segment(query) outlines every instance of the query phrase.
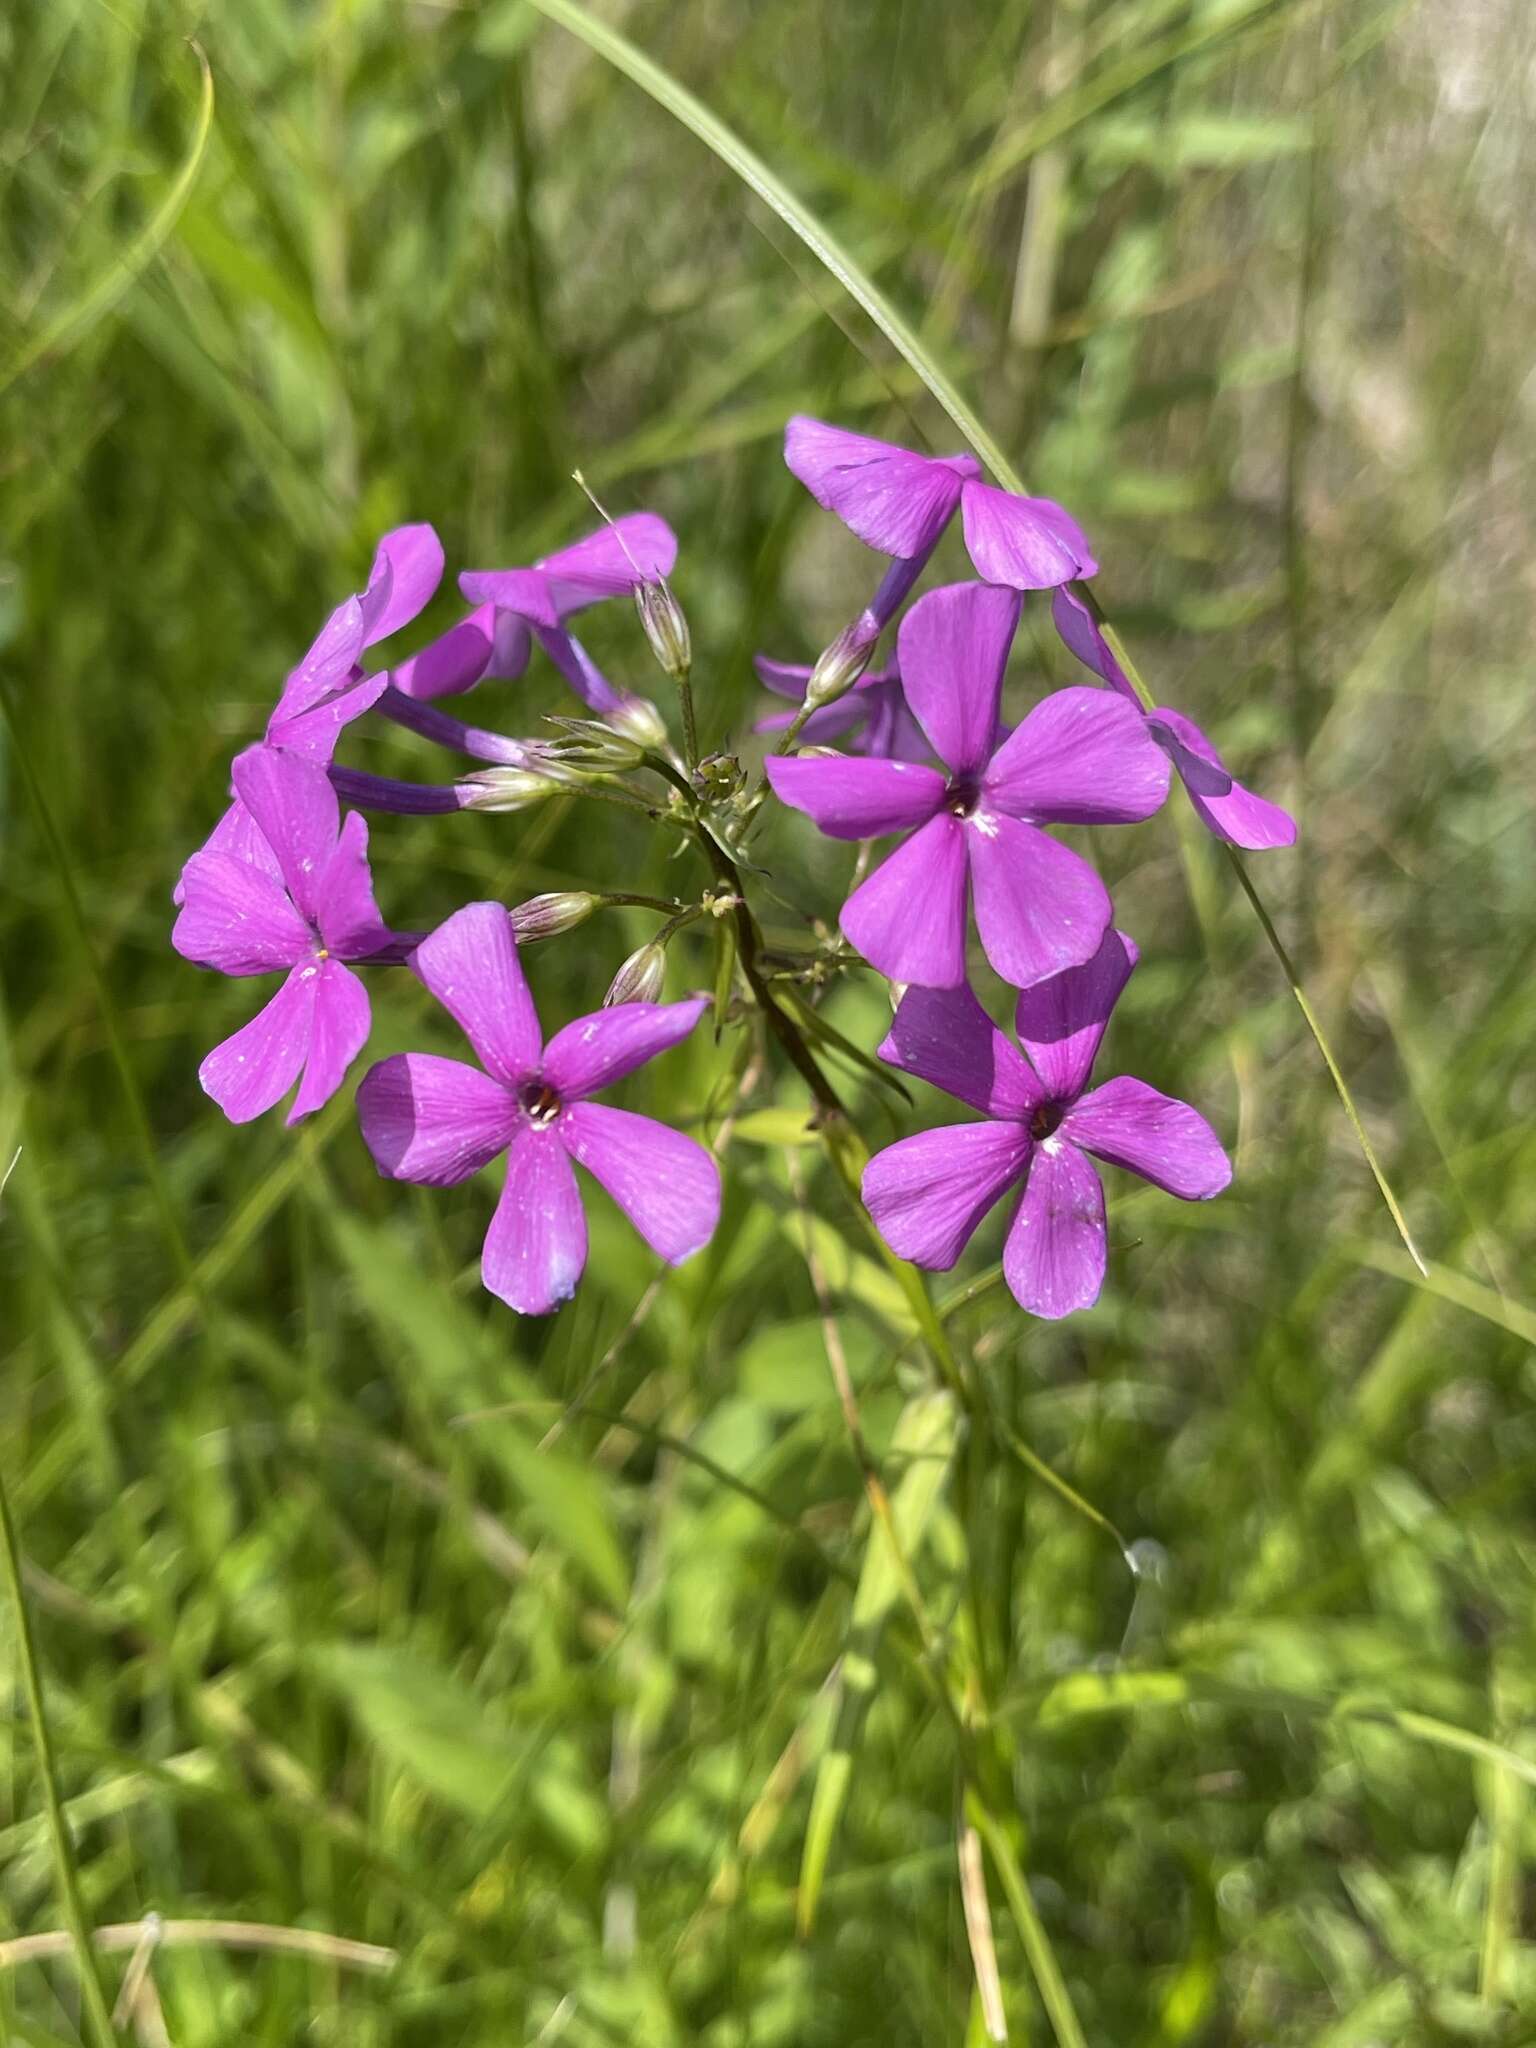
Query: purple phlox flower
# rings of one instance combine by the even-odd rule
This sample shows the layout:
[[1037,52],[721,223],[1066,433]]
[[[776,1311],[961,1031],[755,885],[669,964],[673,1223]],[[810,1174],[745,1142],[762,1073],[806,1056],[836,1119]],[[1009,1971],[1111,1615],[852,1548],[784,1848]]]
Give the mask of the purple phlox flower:
[[[874,757],[916,761],[928,761],[931,750],[905,699],[896,662],[866,672],[846,695],[809,716],[799,735],[803,745],[825,745],[847,736],[851,752]],[[779,662],[759,654],[754,663],[760,681],[777,695],[802,703],[813,667]],[[760,719],[753,729],[761,734],[783,731],[791,725],[796,714],[793,710]]]
[[571,1162],[580,1163],[607,1190],[652,1250],[677,1265],[706,1244],[718,1221],[721,1197],[718,1165],[703,1145],[647,1117],[595,1103],[590,1097],[688,1036],[710,1003],[704,995],[671,1004],[627,1003],[576,1019],[544,1043],[506,909],[496,903],[474,903],[453,914],[418,946],[410,962],[419,977],[462,1027],[482,1066],[428,1054],[394,1055],[370,1069],[358,1092],[362,1132],[382,1175],[432,1186],[453,1186],[507,1152],[508,1175],[483,1247],[482,1276],[487,1288],[519,1313],[546,1314],[572,1295],[587,1257],[587,1226]]
[[1194,1108],[1128,1076],[1088,1089],[1092,1068],[1111,1011],[1138,958],[1133,941],[1111,930],[1092,960],[1020,993],[1015,1027],[1027,1060],[991,1021],[969,988],[910,991],[902,1000],[879,1056],[981,1111],[987,1121],[942,1127],[901,1140],[873,1157],[865,1171],[862,1197],[881,1234],[897,1255],[932,1271],[953,1268],[979,1223],[1005,1194],[1019,1190],[1002,1257],[1006,1282],[1024,1309],[1054,1319],[1094,1304],[1107,1266],[1104,1190],[1089,1156],[1123,1168],[1186,1200],[1209,1200],[1230,1184],[1231,1166],[1215,1132]]
[[1075,592],[1062,587],[1052,595],[1053,621],[1062,640],[1074,656],[1141,711],[1149,734],[1166,753],[1181,778],[1199,819],[1215,836],[1241,849],[1260,850],[1290,846],[1297,838],[1296,822],[1283,808],[1251,792],[1231,775],[1214,745],[1194,722],[1179,712],[1160,707],[1146,714],[1134,689],[1100,629],[1092,611]]
[[247,846],[259,843],[262,857],[252,860],[228,845],[205,847],[186,862],[172,943],[183,957],[232,977],[284,972],[284,984],[252,1021],[209,1053],[199,1069],[200,1084],[233,1122],[246,1123],[276,1104],[303,1073],[287,1122],[291,1125],[320,1107],[334,1093],[369,1034],[370,1005],[363,983],[343,962],[401,958],[407,942],[386,929],[374,900],[367,856],[367,825],[355,812],[341,819],[337,797],[321,763],[259,744],[237,757],[232,771]]
[[901,832],[911,834],[848,898],[840,915],[843,933],[871,964],[894,980],[929,987],[956,987],[966,980],[967,899],[972,896],[982,948],[998,974],[1020,988],[1092,959],[1111,921],[1109,893],[1088,863],[1041,828],[1054,823],[1133,823],[1154,814],[1168,794],[1170,765],[1130,706],[1090,686],[1061,690],[1039,702],[1001,744],[998,712],[1003,675],[1023,602],[1017,592],[967,583],[931,591],[905,616],[898,654],[908,703],[948,773],[911,762],[867,759],[770,757],[765,770],[775,793],[832,837],[855,840]]
[[981,481],[981,466],[969,455],[929,457],[803,416],[795,416],[786,428],[785,457],[788,467],[825,508],[835,513],[864,543],[901,563],[918,565],[889,604],[884,585],[871,610],[890,618],[959,507],[967,550],[978,575],[987,582],[1022,590],[1044,589],[1097,573],[1098,565],[1080,528],[1056,502],[1004,491]]
[[625,699],[604,677],[566,626],[571,615],[600,600],[633,593],[640,584],[664,581],[675,565],[678,543],[668,524],[653,512],[637,512],[623,516],[527,568],[466,572],[459,577],[459,589],[473,605],[494,607],[498,673],[516,678],[527,664],[531,638],[535,637],[578,695],[592,710],[605,714],[621,707]]

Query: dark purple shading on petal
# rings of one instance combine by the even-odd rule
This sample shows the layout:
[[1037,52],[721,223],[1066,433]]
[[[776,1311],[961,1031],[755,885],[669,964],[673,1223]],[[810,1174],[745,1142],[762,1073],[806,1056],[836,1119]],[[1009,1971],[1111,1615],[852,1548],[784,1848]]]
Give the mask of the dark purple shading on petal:
[[[389,683],[403,694],[422,701],[465,692],[485,675],[495,647],[496,607],[485,603],[389,671]],[[523,629],[523,659],[527,659],[527,628]]]
[[785,436],[785,464],[824,508],[836,513],[857,537],[881,553],[908,560],[931,551],[953,514],[964,480],[980,475],[979,465],[968,455],[931,458],[799,414],[788,421]]
[[394,1055],[371,1068],[358,1089],[357,1106],[362,1135],[381,1174],[390,1178],[438,1187],[455,1185],[482,1168],[509,1146],[522,1118],[515,1096],[498,1082],[464,1062],[427,1054]]
[[843,933],[870,964],[893,980],[929,987],[956,987],[965,980],[967,868],[966,831],[950,812],[942,812],[925,824],[876,868],[845,902],[839,919]]
[[1084,1097],[1070,1111],[1060,1127],[1061,1136],[1108,1163],[1124,1168],[1185,1200],[1208,1200],[1225,1190],[1233,1176],[1230,1162],[1210,1124],[1191,1105],[1167,1096],[1134,1077],[1120,1075]]
[[1020,992],[1015,1013],[1018,1038],[1051,1098],[1059,1102],[1074,1099],[1086,1088],[1110,1015],[1140,956],[1130,937],[1111,929],[1090,961],[1040,981]]
[[548,1315],[574,1293],[587,1258],[587,1226],[575,1178],[567,1153],[553,1130],[524,1124],[514,1137],[508,1154],[507,1179],[483,1245],[482,1280],[487,1289],[521,1314]]
[[977,928],[988,960],[1002,978],[1020,989],[1093,957],[1109,925],[1113,911],[1107,889],[1086,861],[1035,826],[996,812],[978,811],[965,827]]
[[1041,823],[1131,823],[1152,816],[1167,797],[1170,777],[1166,754],[1149,736],[1145,717],[1118,698],[1086,685],[1056,691],[1035,705],[992,759],[981,782],[988,801],[1013,816]]
[[1053,621],[1063,642],[1080,661],[1100,676],[1102,680],[1140,708],[1140,699],[1110,648],[1084,599],[1067,586],[1053,591],[1052,604]]
[[623,1211],[648,1246],[674,1266],[683,1262],[708,1242],[718,1222],[721,1203],[720,1172],[714,1157],[697,1141],[647,1117],[591,1102],[576,1102],[564,1110],[553,1127],[572,1158],[590,1171]]
[[960,498],[966,547],[976,571],[987,583],[1027,591],[1049,588],[1096,574],[1098,566],[1083,532],[1059,504],[1047,499],[1030,498],[975,481],[966,484]]
[[1293,845],[1298,833],[1294,819],[1283,808],[1253,793],[1231,777],[1214,745],[1194,722],[1176,712],[1161,707],[1147,717],[1148,730],[1171,759],[1185,785],[1198,817],[1215,836],[1246,850],[1266,850]]
[[1024,1059],[991,1020],[969,986],[950,989],[910,988],[898,1005],[889,1033],[878,1049],[880,1058],[994,1118],[1027,1122],[1042,1098],[1042,1091]]
[[417,948],[410,962],[418,977],[461,1026],[488,1073],[512,1087],[539,1072],[543,1038],[515,944],[512,923],[504,905],[482,902],[466,905],[443,922]]
[[1091,1163],[1058,1133],[1037,1145],[1023,1195],[1005,1241],[1003,1264],[1006,1282],[1022,1307],[1037,1316],[1054,1320],[1095,1303],[1101,1290],[1106,1266],[1107,1242],[1103,1188]]
[[622,1003],[572,1021],[556,1033],[545,1049],[541,1077],[567,1102],[577,1101],[613,1084],[688,1037],[709,1004],[709,997],[698,996],[671,1003]]
[[983,1217],[1022,1175],[1030,1159],[1031,1140],[1026,1129],[1009,1121],[941,1127],[903,1139],[875,1155],[865,1168],[861,1198],[886,1242],[898,1256],[931,1271],[952,1269]]
[[941,587],[919,599],[902,621],[898,637],[899,663],[908,704],[941,759],[959,776],[977,773],[996,745],[1002,680],[1020,613],[1021,600],[1015,592],[971,583]]
[[857,840],[907,830],[932,818],[943,803],[946,785],[942,774],[922,764],[871,759],[866,757],[810,758],[770,756],[765,763],[766,778],[780,800],[810,816],[824,834],[840,839]]

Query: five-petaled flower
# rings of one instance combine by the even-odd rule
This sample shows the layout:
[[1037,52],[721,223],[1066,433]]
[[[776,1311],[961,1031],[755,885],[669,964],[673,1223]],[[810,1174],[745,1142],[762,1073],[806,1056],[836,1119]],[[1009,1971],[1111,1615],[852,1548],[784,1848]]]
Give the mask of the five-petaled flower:
[[[811,713],[800,730],[802,746],[825,745],[846,737],[852,752],[877,758],[926,761],[931,751],[906,701],[896,662],[866,671],[845,696]],[[754,664],[761,682],[775,694],[802,703],[813,671],[810,665],[786,664],[758,654]],[[793,723],[796,711],[772,714],[755,723],[758,733],[781,733]]]
[[[1298,835],[1294,819],[1281,807],[1249,791],[1231,775],[1214,745],[1194,722],[1175,710],[1159,708],[1143,714],[1149,735],[1165,751],[1180,776],[1200,821],[1217,837],[1241,849],[1262,850],[1292,845]],[[1141,702],[1090,609],[1076,593],[1064,587],[1052,594],[1053,619],[1062,641],[1079,660],[1141,711]]]
[[1166,756],[1150,740],[1139,712],[1115,697],[1085,686],[1058,691],[1035,706],[999,746],[999,693],[1022,602],[1012,590],[967,583],[932,591],[911,609],[900,628],[899,655],[907,701],[948,773],[909,762],[844,758],[769,758],[766,773],[775,793],[832,837],[855,840],[908,831],[910,835],[849,897],[840,915],[843,933],[871,964],[894,980],[929,987],[957,987],[966,980],[966,904],[972,894],[982,948],[999,975],[1020,988],[1091,959],[1110,924],[1113,909],[1102,881],[1083,859],[1040,829],[1050,823],[1132,823],[1154,814],[1166,797],[1171,776]]
[[903,1139],[873,1157],[864,1173],[863,1198],[883,1237],[897,1255],[932,1271],[952,1268],[982,1219],[1007,1192],[1020,1191],[1003,1250],[1003,1275],[1020,1305],[1037,1316],[1055,1319],[1092,1304],[1099,1295],[1107,1261],[1103,1187],[1089,1156],[1125,1168],[1184,1200],[1208,1200],[1230,1183],[1231,1166],[1214,1132],[1197,1110],[1130,1077],[1117,1077],[1086,1093],[1104,1027],[1138,957],[1126,936],[1111,930],[1091,962],[1026,989],[1018,999],[1016,1029],[1028,1063],[990,1020],[970,989],[910,991],[902,1000],[879,1056],[981,1111],[988,1121],[941,1127]]
[[475,903],[457,911],[415,949],[410,965],[464,1031],[483,1066],[429,1054],[394,1055],[372,1068],[357,1091],[362,1132],[382,1175],[433,1186],[456,1185],[506,1151],[507,1178],[484,1244],[481,1275],[487,1288],[519,1313],[546,1314],[572,1295],[586,1262],[588,1232],[571,1161],[582,1164],[611,1195],[650,1247],[677,1265],[707,1243],[720,1216],[720,1177],[714,1157],[693,1139],[642,1115],[596,1104],[588,1098],[688,1036],[709,1003],[701,996],[670,1004],[624,1004],[576,1019],[545,1043],[519,959],[509,913],[497,903]]
[[344,961],[399,960],[407,943],[385,928],[374,900],[368,863],[366,822],[354,812],[340,820],[338,800],[322,764],[259,744],[236,758],[232,780],[245,817],[240,850],[207,846],[186,862],[172,943],[185,958],[233,977],[284,971],[282,987],[249,1023],[207,1055],[198,1071],[202,1086],[233,1122],[247,1122],[279,1102],[302,1072],[302,1081],[287,1120],[292,1125],[331,1098],[369,1034],[371,1005],[362,983]]

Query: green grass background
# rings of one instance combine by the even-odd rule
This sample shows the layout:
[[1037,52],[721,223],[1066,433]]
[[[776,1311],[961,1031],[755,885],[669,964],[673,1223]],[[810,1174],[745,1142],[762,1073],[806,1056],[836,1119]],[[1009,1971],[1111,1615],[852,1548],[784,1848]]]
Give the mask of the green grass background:
[[[19,1522],[54,1744],[90,1919],[243,1920],[274,1931],[254,1953],[168,1937],[121,2030],[125,2042],[811,2047],[985,2039],[956,1855],[975,1819],[1009,2038],[1062,2044],[1527,2042],[1536,2037],[1536,1750],[1532,816],[1532,18],[1521,0],[953,0],[638,0],[611,18],[756,149],[905,314],[1031,483],[1064,499],[1098,541],[1101,593],[1151,682],[1302,818],[1302,849],[1252,863],[1432,1263],[1413,1272],[1233,874],[1178,813],[1094,846],[1145,959],[1109,1039],[1113,1064],[1203,1103],[1238,1150],[1233,1192],[1206,1210],[1114,1188],[1111,1281],[1099,1309],[1057,1328],[1028,1322],[993,1285],[948,1321],[987,1413],[952,1443],[899,1288],[858,1248],[816,1149],[783,1147],[801,1097],[774,1065],[751,1072],[715,1246],[667,1277],[598,1198],[589,1280],[559,1319],[520,1324],[477,1289],[488,1182],[443,1195],[380,1184],[343,1098],[296,1136],[274,1118],[235,1134],[197,1090],[195,1064],[252,1001],[169,952],[169,890],[283,675],[394,521],[432,519],[455,566],[519,562],[585,527],[575,464],[615,509],[654,504],[677,526],[707,743],[754,715],[753,648],[808,658],[867,597],[875,566],[782,470],[778,433],[795,408],[946,450],[960,444],[931,395],[804,246],[663,108],[523,2],[15,0],[0,22],[0,934],[0,1155],[22,1149],[0,1215],[0,1458]],[[375,827],[379,895],[399,925],[575,882],[671,890],[692,879],[620,816],[591,808]],[[0,1936],[63,1924],[9,1614],[0,1724]],[[628,1085],[630,1105],[711,1128],[743,1077],[743,1047],[700,1040]],[[537,953],[546,1022],[587,1009],[650,919],[622,912]],[[81,2038],[74,1968],[1,1953],[0,2036],[33,2045]],[[834,909],[847,857],[782,826],[762,856],[797,901]],[[875,1534],[827,1348],[845,1365],[901,1530],[902,1572]],[[375,1050],[454,1043],[403,975],[379,984]],[[476,701],[513,730],[560,702],[546,669]],[[395,1950],[388,1973],[272,1945],[302,1928]],[[627,613],[592,631],[615,672],[660,694]],[[870,977],[835,992],[829,1015],[868,1048],[886,1012]],[[354,735],[348,759],[430,776],[441,763],[408,739]],[[870,1143],[902,1126],[854,1069],[842,1076]],[[1020,696],[1068,668],[1039,633],[1020,646]],[[1022,1443],[1114,1523],[1132,1552],[1039,1477]],[[937,1295],[953,1303],[998,1254],[995,1225]],[[196,162],[199,75],[189,33],[208,54],[217,108]],[[808,1827],[820,1905],[798,1936]],[[709,978],[683,941],[672,986]]]

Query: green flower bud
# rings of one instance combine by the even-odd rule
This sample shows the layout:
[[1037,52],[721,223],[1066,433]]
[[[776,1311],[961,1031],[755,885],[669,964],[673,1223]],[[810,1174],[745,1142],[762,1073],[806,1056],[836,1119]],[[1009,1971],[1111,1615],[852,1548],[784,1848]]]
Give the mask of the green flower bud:
[[552,742],[543,743],[541,750],[547,760],[569,769],[590,772],[621,772],[640,766],[644,758],[644,747],[604,721],[557,717],[548,721],[562,736]]
[[471,773],[460,779],[457,787],[462,808],[495,812],[511,812],[526,808],[572,788],[571,777],[562,776],[552,764],[546,768],[510,767],[493,766]]
[[551,938],[572,930],[586,920],[601,905],[602,897],[588,891],[558,891],[538,895],[512,908],[510,915],[516,937],[520,943]]
[[665,580],[638,584],[633,591],[636,611],[650,647],[660,667],[675,682],[686,681],[691,669],[691,637],[685,615]]
[[603,999],[603,1007],[636,1002],[653,1003],[660,999],[664,983],[665,969],[665,948],[653,940],[640,947],[626,959],[619,969]]
[[626,693],[618,706],[607,715],[609,723],[646,750],[663,751],[668,745],[667,729],[654,704],[640,696]]
[[857,621],[842,632],[819,656],[808,682],[804,702],[812,709],[820,709],[836,701],[855,685],[868,667],[874,650],[875,642]]

